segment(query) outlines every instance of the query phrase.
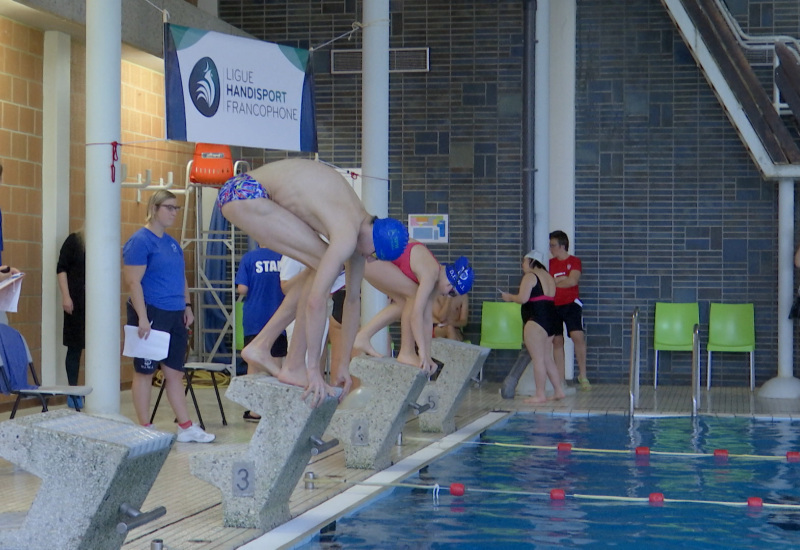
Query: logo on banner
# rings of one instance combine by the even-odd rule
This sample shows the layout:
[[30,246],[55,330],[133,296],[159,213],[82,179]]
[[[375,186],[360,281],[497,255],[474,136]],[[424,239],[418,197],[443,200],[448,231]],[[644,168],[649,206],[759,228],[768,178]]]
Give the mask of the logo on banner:
[[215,115],[219,107],[220,101],[220,80],[218,70],[213,60],[209,57],[204,57],[196,63],[190,74],[189,83],[190,96],[194,105],[199,112],[206,117],[211,117]]

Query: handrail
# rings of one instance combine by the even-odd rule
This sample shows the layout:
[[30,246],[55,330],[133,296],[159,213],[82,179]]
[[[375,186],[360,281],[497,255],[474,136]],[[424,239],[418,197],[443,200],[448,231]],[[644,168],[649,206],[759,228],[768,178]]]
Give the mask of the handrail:
[[717,7],[730,28],[737,37],[737,40],[742,47],[746,49],[761,50],[769,50],[774,48],[774,43],[778,41],[783,42],[790,42],[796,47],[800,48],[800,42],[797,38],[786,35],[775,35],[753,36],[744,32],[738,22],[731,14],[725,3],[721,0],[715,0]]
[[700,400],[701,396],[700,391],[700,379],[701,375],[700,370],[700,350],[699,325],[695,324],[693,328],[693,334],[692,338],[693,342],[692,353],[692,417],[696,417],[700,406]]
[[[800,39],[786,35],[775,35],[753,36],[744,32],[738,22],[732,15],[723,0],[714,0],[720,13],[737,40],[739,44],[744,50],[764,52],[771,55],[771,59],[767,62],[763,63],[765,65],[769,64],[776,68],[778,64],[778,59],[775,53],[775,43],[780,42],[791,44],[796,51],[800,52]],[[772,92],[773,104],[779,111],[789,106],[780,100],[780,93],[774,79],[773,74],[773,88]]]
[[640,328],[639,309],[637,306],[632,314],[631,325],[631,340],[629,390],[630,402],[629,413],[633,418],[635,406],[638,406],[640,385]]

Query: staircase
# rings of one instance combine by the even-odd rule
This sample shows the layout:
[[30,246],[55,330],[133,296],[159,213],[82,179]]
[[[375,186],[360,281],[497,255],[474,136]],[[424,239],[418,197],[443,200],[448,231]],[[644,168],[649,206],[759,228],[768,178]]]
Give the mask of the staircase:
[[[781,97],[786,100],[794,116],[800,119],[800,59],[797,48],[798,41],[790,37],[771,37],[756,39],[743,33],[720,0],[661,0],[664,5],[748,150],[765,179],[800,179],[800,149],[776,106]],[[745,53],[746,49],[766,51],[775,62],[775,83],[781,94],[774,93],[772,99],[758,79]]]

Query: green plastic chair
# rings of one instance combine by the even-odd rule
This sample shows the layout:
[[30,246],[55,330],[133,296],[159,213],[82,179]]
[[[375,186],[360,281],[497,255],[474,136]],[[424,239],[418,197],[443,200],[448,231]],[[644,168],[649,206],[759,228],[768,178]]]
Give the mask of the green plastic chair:
[[[520,304],[512,302],[493,302],[487,301],[482,303],[481,333],[480,346],[493,349],[509,349],[520,350],[524,344],[523,335],[523,328]],[[481,367],[477,380],[482,382],[483,367]]]
[[523,326],[521,316],[521,304],[510,302],[495,302],[487,301],[482,303],[481,335],[480,346],[495,349],[521,349],[523,342]]
[[709,317],[709,332],[707,346],[708,357],[707,368],[707,390],[711,385],[711,351],[724,352],[750,352],[750,391],[754,391],[754,354],[755,346],[754,307],[752,303],[744,304],[733,304],[711,303]]
[[693,345],[693,334],[694,326],[699,324],[699,308],[697,303],[673,303],[657,302],[655,308],[654,345],[655,355],[654,378],[654,388],[657,388],[658,376],[658,363],[659,351],[692,351]]

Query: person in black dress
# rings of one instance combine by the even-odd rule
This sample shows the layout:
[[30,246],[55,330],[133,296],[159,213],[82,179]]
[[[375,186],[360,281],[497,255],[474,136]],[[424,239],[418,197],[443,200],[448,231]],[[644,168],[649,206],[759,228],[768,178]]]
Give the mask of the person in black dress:
[[[67,347],[65,365],[69,386],[78,385],[80,364],[82,352],[85,346],[85,253],[83,232],[70,233],[61,247],[57,268],[58,282],[62,297],[62,305],[64,313],[63,332],[63,345]],[[82,397],[78,396],[68,396],[68,403],[70,407],[83,409]]]

